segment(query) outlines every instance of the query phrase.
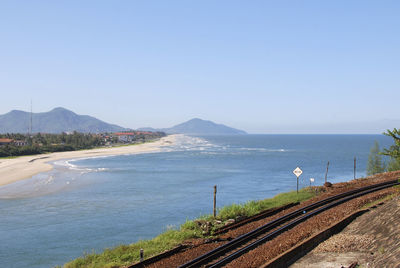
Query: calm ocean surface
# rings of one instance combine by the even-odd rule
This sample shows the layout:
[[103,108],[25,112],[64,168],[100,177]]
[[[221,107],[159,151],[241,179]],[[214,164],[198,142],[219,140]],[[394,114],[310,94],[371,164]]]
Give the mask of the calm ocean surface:
[[376,139],[382,147],[389,147],[393,141],[384,135],[245,135],[240,136],[209,136],[199,137],[179,136],[176,145],[162,148],[158,153],[95,158],[69,161],[57,161],[52,171],[40,174],[31,179],[0,187],[0,267],[50,267],[62,264],[80,256],[85,252],[100,251],[105,248],[153,237],[169,228],[176,228],[187,219],[192,219],[204,214],[212,214],[212,201],[213,185],[218,185],[217,202],[218,207],[234,203],[241,203],[251,200],[271,197],[279,193],[296,189],[296,178],[291,171],[298,166],[304,171],[300,178],[300,187],[309,186],[309,178],[314,177],[316,185],[323,185],[327,160],[330,161],[328,181],[333,182],[347,181],[353,179],[353,159],[357,156],[357,177],[365,176],[368,154]]

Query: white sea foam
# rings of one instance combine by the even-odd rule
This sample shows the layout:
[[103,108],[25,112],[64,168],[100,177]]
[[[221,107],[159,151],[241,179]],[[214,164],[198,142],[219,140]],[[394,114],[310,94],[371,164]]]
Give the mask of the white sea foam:
[[[62,160],[54,162],[52,163],[55,165],[65,167],[71,170],[80,172],[82,174],[90,172],[98,172],[110,170],[107,168],[102,167],[100,168],[90,168],[76,165],[71,162],[75,162],[81,160],[91,159],[91,157],[87,157],[89,158],[83,158],[66,160]],[[97,158],[101,158],[99,157],[94,157]]]
[[242,150],[252,151],[269,152],[287,152],[291,150],[283,149],[276,149],[260,148],[249,148],[243,147],[245,148],[239,148]]
[[164,147],[162,151],[164,152],[179,151],[199,151],[205,154],[216,154],[220,153],[237,154],[246,154],[246,152],[272,152],[287,152],[292,151],[288,149],[278,148],[273,148],[251,147],[238,147],[227,145],[221,145],[215,144],[209,141],[205,138],[195,137],[183,135],[177,135],[174,145]]
[[54,182],[54,177],[55,176],[51,175],[46,179],[48,180],[45,180],[45,184],[49,184]]
[[[26,198],[46,195],[57,192],[65,188],[65,176],[59,176],[58,171],[52,169],[52,171],[39,174],[32,177],[31,179],[18,181],[14,183],[6,185],[0,188],[0,199],[5,199]],[[73,176],[69,176],[68,180],[72,180],[75,178]]]
[[170,146],[165,146],[162,150],[163,152],[180,151],[197,151],[218,150],[223,148],[222,146],[214,144],[210,142],[203,138],[183,135],[177,135],[175,139],[175,144],[174,144]]

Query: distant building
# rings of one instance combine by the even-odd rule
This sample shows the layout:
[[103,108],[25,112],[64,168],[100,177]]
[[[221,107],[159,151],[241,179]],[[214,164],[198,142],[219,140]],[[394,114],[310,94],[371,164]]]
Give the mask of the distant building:
[[12,139],[4,138],[0,138],[0,145],[9,145],[13,143],[15,141]]
[[0,138],[0,146],[9,145],[22,146],[26,146],[28,142],[20,140],[15,140],[7,138]]
[[118,132],[113,134],[116,135],[118,137],[118,141],[121,142],[125,143],[129,143],[133,141],[135,137],[136,136],[134,132]]
[[26,146],[27,144],[27,142],[25,141],[19,140],[15,140],[14,143],[14,145],[19,146]]

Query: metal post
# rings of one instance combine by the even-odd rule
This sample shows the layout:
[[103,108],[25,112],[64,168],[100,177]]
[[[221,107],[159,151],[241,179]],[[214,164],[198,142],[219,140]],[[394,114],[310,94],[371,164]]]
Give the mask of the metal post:
[[293,170],[293,172],[297,179],[297,187],[296,189],[298,194],[299,182],[299,177],[302,173],[302,170],[298,167],[297,166],[295,170]]
[[144,250],[142,249],[140,249],[140,261],[141,263],[144,259]]
[[356,157],[354,157],[354,179],[356,179]]
[[216,216],[216,199],[217,187],[218,186],[214,185],[214,192],[213,207],[213,215],[215,219]]
[[327,165],[325,177],[325,184],[327,182],[327,178],[329,165],[329,161],[328,160]]

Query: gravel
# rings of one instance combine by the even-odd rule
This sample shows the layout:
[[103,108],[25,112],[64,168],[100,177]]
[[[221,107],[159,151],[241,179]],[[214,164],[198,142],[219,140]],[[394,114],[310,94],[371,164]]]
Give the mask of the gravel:
[[[227,267],[257,267],[270,260],[332,224],[346,217],[362,207],[366,204],[394,192],[395,191],[391,188],[363,196],[321,213],[317,216],[309,219],[284,233],[265,244],[260,246],[227,265]],[[364,179],[359,179],[344,183],[335,184],[324,193],[299,205],[281,212],[273,216],[250,223],[228,232],[220,236],[221,239],[234,238],[248,232],[290,212],[317,201],[352,189],[399,178],[400,172],[391,172],[389,173],[384,173]],[[205,239],[199,239],[186,242],[192,247],[162,260],[145,267],[176,267],[193,259],[225,243],[221,242],[205,243]],[[356,234],[352,236],[338,236],[334,243],[319,246],[321,251],[331,249],[346,251],[353,247],[366,247],[371,241],[371,237],[364,234]],[[343,244],[347,245],[345,247],[341,246]]]

